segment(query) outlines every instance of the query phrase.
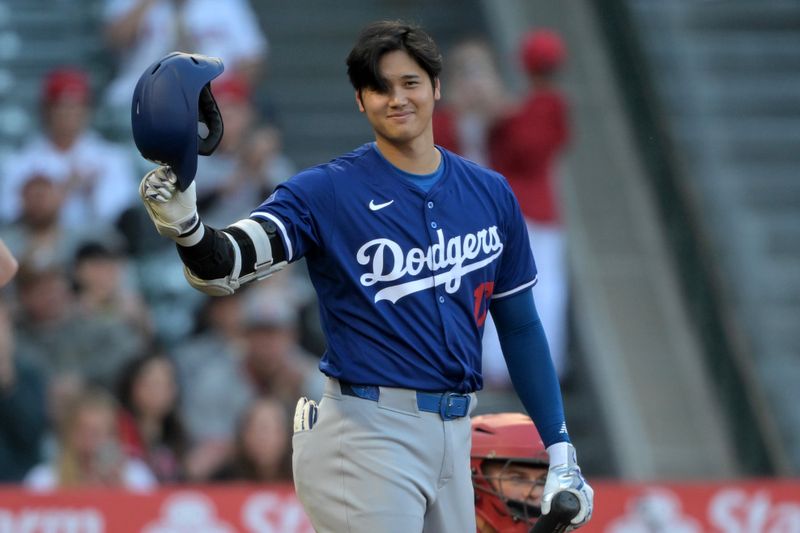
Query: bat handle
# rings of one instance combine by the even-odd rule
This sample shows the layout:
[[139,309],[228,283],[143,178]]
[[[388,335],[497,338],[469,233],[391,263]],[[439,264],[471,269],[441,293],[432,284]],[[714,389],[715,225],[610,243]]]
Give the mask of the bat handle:
[[580,503],[578,499],[573,493],[562,491],[555,495],[552,502],[550,511],[547,515],[543,515],[532,528],[530,533],[560,533],[566,530],[572,519],[580,512]]

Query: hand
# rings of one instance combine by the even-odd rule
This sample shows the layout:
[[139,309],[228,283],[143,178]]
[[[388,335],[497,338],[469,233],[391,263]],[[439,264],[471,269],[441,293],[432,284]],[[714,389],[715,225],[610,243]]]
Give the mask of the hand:
[[593,490],[583,477],[577,464],[575,448],[568,442],[559,442],[547,448],[550,458],[550,464],[542,498],[542,514],[549,513],[552,501],[557,492],[566,491],[575,495],[580,503],[580,510],[570,523],[576,528],[582,526],[590,520],[593,507]]
[[199,221],[196,206],[196,189],[194,181],[185,191],[181,192],[177,186],[177,177],[169,167],[161,166],[145,175],[140,184],[139,192],[149,216],[153,221],[159,234],[174,240],[189,233],[198,225]]
[[262,173],[268,161],[276,156],[280,150],[280,141],[277,132],[272,128],[260,128],[251,132],[239,155],[239,164],[251,174],[257,174]]

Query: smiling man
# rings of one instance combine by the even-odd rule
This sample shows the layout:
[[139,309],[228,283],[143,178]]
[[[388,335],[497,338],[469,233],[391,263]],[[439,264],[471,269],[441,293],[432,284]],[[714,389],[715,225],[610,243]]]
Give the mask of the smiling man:
[[[476,404],[475,392],[482,388],[481,339],[487,312],[491,308],[516,390],[548,448],[550,466],[541,502],[545,514],[556,491],[570,490],[580,497],[582,508],[573,525],[581,525],[591,517],[592,491],[581,475],[566,428],[559,386],[531,292],[538,276],[520,209],[504,177],[434,145],[431,114],[440,95],[441,57],[433,40],[420,27],[384,20],[365,27],[346,60],[357,106],[371,125],[376,139],[332,161],[303,171],[282,185],[246,218],[220,231],[201,224],[195,208],[193,175],[177,175],[165,166],[146,174],[139,191],[159,232],[176,240],[189,283],[208,294],[225,295],[304,256],[317,293],[327,346],[319,368],[328,377],[322,403],[301,397],[296,410],[293,443],[294,484],[300,499],[317,532],[387,533],[470,532],[476,528],[470,465],[470,415]],[[185,169],[196,155],[185,150],[170,154],[141,148],[167,146],[166,126],[137,127],[137,115],[157,116],[147,95],[154,78],[182,80],[170,72],[181,68],[185,79],[206,83],[221,71],[212,59],[194,56],[187,60],[178,53],[145,73],[134,97],[134,134],[144,156]],[[213,116],[208,85],[200,95],[200,111]],[[190,93],[188,81],[174,90],[181,95]],[[139,144],[144,130],[152,142]],[[199,143],[208,154],[207,138]]]

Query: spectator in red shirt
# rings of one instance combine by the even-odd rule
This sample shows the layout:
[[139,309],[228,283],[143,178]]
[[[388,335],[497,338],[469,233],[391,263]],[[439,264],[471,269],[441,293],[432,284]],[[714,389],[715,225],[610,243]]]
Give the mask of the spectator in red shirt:
[[568,287],[556,170],[559,156],[563,153],[570,136],[568,102],[554,81],[566,58],[565,47],[559,35],[551,30],[542,29],[527,33],[522,39],[520,51],[523,65],[530,81],[530,91],[520,106],[497,121],[491,130],[489,138],[490,166],[507,178],[518,200],[528,225],[531,243],[536,251],[536,260],[541,279],[534,288],[536,303],[550,344],[551,354],[559,375],[564,376],[566,361],[566,307]]
[[490,161],[493,168],[508,178],[517,196],[526,217],[540,224],[559,224],[559,211],[557,193],[554,182],[554,165],[565,147],[569,138],[569,124],[567,102],[555,83],[554,79],[565,58],[565,51],[560,36],[549,30],[538,30],[524,36],[521,50],[523,62],[531,83],[531,90],[521,106],[498,121],[493,128],[490,137]]

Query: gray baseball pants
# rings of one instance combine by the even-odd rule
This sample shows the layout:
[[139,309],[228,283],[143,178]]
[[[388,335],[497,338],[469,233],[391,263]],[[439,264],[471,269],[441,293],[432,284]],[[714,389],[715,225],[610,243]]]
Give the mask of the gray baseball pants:
[[[419,411],[415,391],[381,387],[378,402],[342,394],[338,380],[328,378],[315,427],[293,434],[293,467],[296,492],[316,531],[320,533],[469,533],[476,531],[473,490],[470,469],[471,430],[469,416],[445,421],[439,414]],[[471,393],[470,414],[476,405],[475,395]]]

